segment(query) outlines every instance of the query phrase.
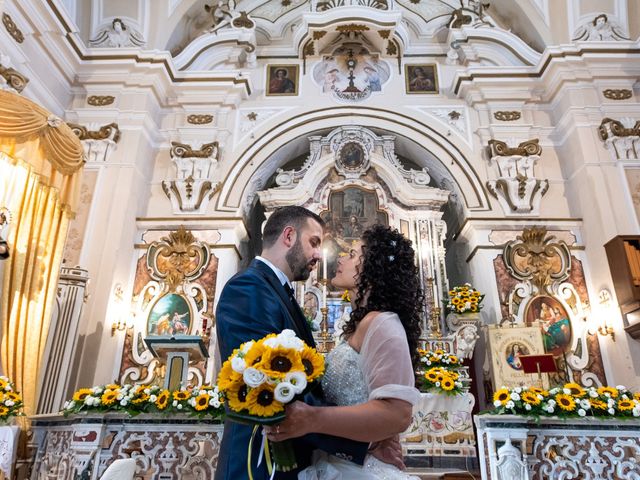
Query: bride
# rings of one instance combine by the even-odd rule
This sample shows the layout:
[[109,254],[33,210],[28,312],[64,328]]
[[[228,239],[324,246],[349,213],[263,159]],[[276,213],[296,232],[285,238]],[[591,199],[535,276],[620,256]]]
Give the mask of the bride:
[[[419,392],[415,388],[414,365],[417,360],[417,344],[420,331],[419,320],[423,303],[423,298],[411,242],[396,230],[378,224],[365,231],[361,241],[354,243],[348,255],[339,259],[336,275],[332,282],[335,287],[349,290],[353,310],[350,318],[343,327],[343,341],[327,356],[326,369],[322,384],[326,400],[337,405],[329,407],[316,407],[297,401],[287,407],[285,421],[267,429],[269,439],[276,442],[310,433],[322,433],[371,443],[370,452],[375,451],[377,443],[391,438],[406,430],[411,422],[412,408],[419,398]],[[298,478],[304,480],[377,479],[413,479],[399,468],[380,461],[369,453],[362,466],[317,450],[313,455],[313,464],[298,474]]]

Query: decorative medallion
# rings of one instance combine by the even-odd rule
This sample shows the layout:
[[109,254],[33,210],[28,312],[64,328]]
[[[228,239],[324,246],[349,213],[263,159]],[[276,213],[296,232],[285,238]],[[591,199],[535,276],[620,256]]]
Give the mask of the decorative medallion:
[[187,121],[189,124],[200,125],[209,124],[213,122],[213,116],[208,114],[192,114],[187,116]]
[[603,91],[604,97],[608,99],[615,100],[624,100],[628,99],[632,97],[632,91],[629,89],[607,89]]
[[103,96],[96,95],[92,95],[87,98],[87,102],[89,105],[101,107],[99,106],[107,106],[113,104],[115,100],[114,96],[107,95]]
[[551,235],[547,236],[547,231],[545,227],[537,227],[524,228],[522,235],[517,236],[515,240],[506,244],[504,251],[504,259],[508,270],[512,276],[520,280],[530,282],[536,287],[539,294],[547,293],[552,294],[556,289],[557,285],[568,278],[571,270],[571,256],[569,248],[564,241],[553,241],[557,238]]
[[8,85],[15,90],[20,93],[26,86],[29,81],[29,79],[13,68],[0,65],[0,74],[5,80]]
[[496,120],[503,121],[515,121],[520,119],[521,117],[521,113],[517,111],[498,111],[494,113],[494,117]]
[[251,29],[255,27],[255,23],[249,18],[246,11],[241,11],[239,16],[232,21],[232,25],[237,28],[242,28]]
[[17,26],[10,16],[10,15],[5,12],[2,16],[2,20],[3,24],[8,32],[14,40],[18,43],[23,43],[24,39],[24,36],[20,29]]
[[176,291],[177,287],[187,281],[191,281],[201,276],[209,263],[210,253],[206,245],[198,241],[191,232],[180,226],[178,230],[170,233],[168,237],[163,237],[160,242],[155,242],[148,248],[147,265],[151,277],[166,284],[170,291]]

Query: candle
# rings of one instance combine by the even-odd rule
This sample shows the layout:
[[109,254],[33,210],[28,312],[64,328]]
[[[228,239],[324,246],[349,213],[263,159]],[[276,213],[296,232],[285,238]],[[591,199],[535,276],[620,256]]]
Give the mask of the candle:
[[327,279],[328,281],[327,262],[327,250],[325,249],[323,249],[323,267],[322,278]]
[[325,281],[323,284],[323,307],[327,307],[327,285]]
[[302,283],[301,294],[301,299],[300,304],[304,309],[305,293],[305,283]]

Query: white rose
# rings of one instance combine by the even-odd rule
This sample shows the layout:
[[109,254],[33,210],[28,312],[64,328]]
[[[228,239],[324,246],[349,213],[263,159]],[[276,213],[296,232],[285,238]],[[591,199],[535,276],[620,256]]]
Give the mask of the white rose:
[[213,400],[213,403],[209,403],[215,408],[220,408],[221,404],[219,400],[217,398]]
[[292,371],[293,372],[288,372],[285,376],[284,380],[292,385],[295,393],[299,394],[303,392],[307,385],[306,375],[304,372]]
[[150,388],[146,388],[142,391],[147,395],[149,395],[151,393],[151,389]]
[[596,390],[590,390],[589,392],[589,396],[592,398],[597,398],[599,396]]
[[16,404],[15,403],[15,402],[11,400],[7,400],[3,403],[5,403],[5,406],[10,407]]
[[633,416],[636,417],[640,416],[640,410],[636,408],[634,408],[632,414],[633,412]]
[[617,389],[620,391],[625,391],[628,389],[625,386],[621,385],[617,385],[616,388]]
[[551,399],[552,400],[549,400],[548,404],[549,406],[553,407],[557,404],[555,400]]
[[615,415],[615,409],[613,408],[609,408],[608,411],[609,414],[611,415]]
[[128,403],[129,402],[125,399],[123,399],[120,401],[120,405],[122,406],[126,406]]
[[243,375],[243,379],[246,384],[250,387],[255,388],[263,384],[267,379],[266,375],[262,372],[253,367],[249,367],[244,370]]
[[515,406],[514,402],[510,400],[506,403],[505,407],[508,409],[513,409]]
[[571,395],[571,389],[565,388],[563,388],[563,393],[567,395]]
[[241,351],[245,356],[253,346],[255,343],[255,341],[251,340],[252,341],[247,342],[241,346]]
[[525,409],[528,411],[532,409],[531,405],[527,403],[525,405]]
[[554,408],[551,406],[549,406],[547,410],[549,414],[550,413],[554,413]]
[[232,359],[231,364],[233,370],[238,373],[243,373],[247,367],[246,363],[244,359],[238,356],[237,356]]
[[583,399],[579,401],[581,407],[586,410],[590,408],[590,402],[587,400]]
[[510,396],[511,400],[516,401],[520,400],[520,398],[521,398],[519,394],[515,392],[512,392]]
[[182,404],[178,404],[177,407],[178,410],[184,409],[183,408]]
[[499,400],[495,400],[494,402],[494,406],[496,407],[500,407],[502,404],[503,403]]
[[515,390],[514,391],[519,394],[522,392],[522,388],[521,387],[517,387],[513,389]]
[[178,405],[178,401],[176,400],[175,399],[172,403],[173,407],[179,406]]
[[582,408],[578,410],[578,412],[579,416],[583,417],[586,416],[586,411]]
[[284,403],[288,403],[294,398],[295,394],[294,387],[291,383],[287,382],[280,382],[275,388],[274,392],[274,396],[275,400]]
[[121,393],[119,393],[116,398],[118,400],[122,400],[124,397],[125,396]]
[[150,395],[149,400],[150,403],[155,403],[157,400],[157,396],[155,395]]
[[190,406],[195,408],[196,402],[195,397],[191,397],[188,401],[188,403]]

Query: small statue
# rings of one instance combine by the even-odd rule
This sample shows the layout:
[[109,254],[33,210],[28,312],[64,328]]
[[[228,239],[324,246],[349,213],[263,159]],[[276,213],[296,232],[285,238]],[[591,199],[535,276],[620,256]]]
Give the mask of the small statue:
[[235,8],[235,2],[232,0],[218,0],[216,4],[208,5],[204,6],[205,10],[210,14],[213,20],[213,25],[208,30],[208,32],[213,32],[229,25],[232,19],[232,13]]
[[621,34],[616,27],[616,26],[609,22],[607,14],[602,13],[598,15],[590,22],[580,27],[574,35],[573,41],[581,40],[584,41],[611,41],[628,40],[628,38]]
[[110,27],[108,27],[100,32],[96,38],[89,41],[91,47],[113,47],[117,48],[124,47],[143,47],[146,43],[141,33],[129,26],[128,28],[120,18],[114,18]]

